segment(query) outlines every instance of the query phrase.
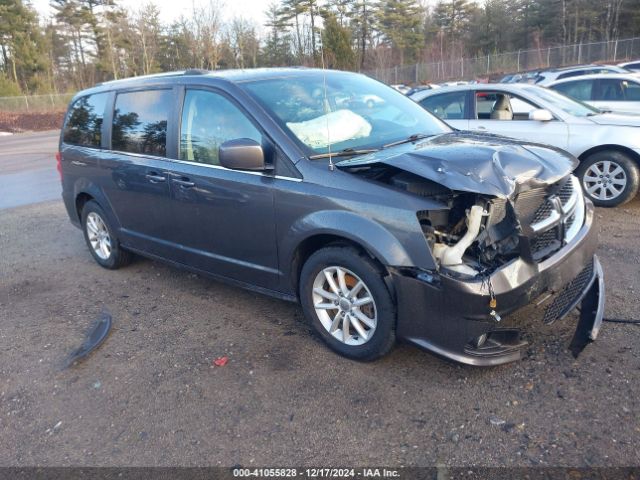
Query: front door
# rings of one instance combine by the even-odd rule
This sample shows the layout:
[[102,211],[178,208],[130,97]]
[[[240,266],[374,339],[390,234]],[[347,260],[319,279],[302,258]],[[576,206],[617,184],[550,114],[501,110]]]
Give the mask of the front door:
[[568,145],[568,126],[560,118],[544,122],[540,121],[529,120],[529,112],[540,107],[521,97],[505,92],[475,91],[475,111],[469,123],[469,129],[478,132],[497,134],[526,141],[551,145],[560,148],[566,149]]
[[218,148],[224,141],[241,138],[249,138],[264,144],[264,136],[241,109],[229,98],[220,92],[210,90],[186,89],[184,98],[179,139],[179,160],[173,162],[169,174],[172,206],[168,213],[172,226],[169,239],[176,247],[175,257],[181,262],[212,273],[272,289],[279,279],[274,212],[274,177],[263,173],[231,170],[219,165]]
[[468,111],[468,95],[466,91],[461,90],[457,91],[439,94],[429,96],[418,102],[422,107],[446,122],[453,127],[462,130],[466,130],[469,128]]

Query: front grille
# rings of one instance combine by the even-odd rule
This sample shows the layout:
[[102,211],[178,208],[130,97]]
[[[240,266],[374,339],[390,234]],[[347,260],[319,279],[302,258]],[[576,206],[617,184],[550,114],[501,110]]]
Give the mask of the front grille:
[[[520,222],[526,232],[526,227],[531,227],[531,231],[529,238],[530,249],[533,260],[540,261],[559,250],[569,238],[565,238],[570,228],[576,221],[576,212],[582,209],[583,205],[580,201],[581,191],[575,191],[577,180],[572,176],[568,176],[553,185],[547,187],[533,189],[519,194],[515,199],[514,206],[519,216]],[[579,216],[581,222],[583,217],[581,212]],[[576,231],[572,229],[572,235],[575,235]]]
[[543,323],[550,324],[568,313],[568,309],[575,302],[578,297],[585,289],[587,285],[593,276],[593,262],[590,262],[588,266],[579,273],[570,283],[566,285],[560,293],[556,296],[551,305],[548,306],[543,317]]
[[534,217],[531,223],[534,224],[544,220],[550,216],[552,210],[552,206],[551,202],[546,198],[545,201],[539,206],[534,215]]
[[558,233],[559,233],[557,228],[553,228],[542,233],[533,239],[531,243],[531,251],[535,259],[542,257],[549,251],[554,251],[561,246]]
[[546,201],[547,192],[545,188],[533,188],[535,189],[528,190],[518,194],[514,203],[514,208],[518,217],[522,223],[531,224],[534,220],[538,211]]
[[564,183],[562,187],[557,194],[560,199],[562,204],[566,205],[573,193],[573,183],[569,177]]

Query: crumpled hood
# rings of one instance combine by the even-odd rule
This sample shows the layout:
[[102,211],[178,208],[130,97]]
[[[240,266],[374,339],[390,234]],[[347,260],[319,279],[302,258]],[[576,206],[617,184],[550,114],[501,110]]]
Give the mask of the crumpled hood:
[[512,197],[525,183],[532,186],[554,183],[570,173],[578,164],[577,160],[568,153],[553,147],[519,141],[495,135],[475,134],[467,132],[453,132],[432,137],[419,141],[415,144],[404,144],[337,163],[337,167],[346,168],[380,164],[389,165],[436,182],[452,190],[465,191],[496,196],[501,198]]
[[631,113],[602,113],[604,114],[595,115],[588,117],[591,121],[600,125],[612,125],[621,126],[640,127],[640,115]]

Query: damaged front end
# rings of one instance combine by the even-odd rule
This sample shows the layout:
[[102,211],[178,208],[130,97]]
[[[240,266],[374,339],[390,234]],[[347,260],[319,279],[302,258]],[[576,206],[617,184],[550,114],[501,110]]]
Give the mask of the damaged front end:
[[545,310],[540,321],[548,325],[565,316],[581,303],[582,307],[577,329],[570,347],[575,356],[598,334],[604,307],[604,288],[602,270],[596,255],[597,235],[593,225],[593,205],[584,198],[578,179],[571,174],[576,162],[564,152],[536,145],[520,144],[504,139],[458,134],[442,135],[392,154],[376,154],[338,164],[341,168],[435,202],[440,207],[417,211],[416,217],[436,264],[434,271],[411,268],[391,269],[398,300],[398,336],[426,349],[459,362],[476,365],[495,365],[519,359],[526,344],[521,338],[521,326],[512,324],[509,314],[532,303]]

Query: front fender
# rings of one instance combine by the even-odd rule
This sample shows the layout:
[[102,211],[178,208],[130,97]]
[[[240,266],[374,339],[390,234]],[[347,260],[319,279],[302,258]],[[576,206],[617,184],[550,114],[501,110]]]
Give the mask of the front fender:
[[[290,234],[283,237],[282,245],[282,258],[287,259],[287,266],[291,265],[297,248],[306,240],[316,235],[332,235],[344,238],[360,245],[384,265],[398,267],[417,267],[425,269],[434,269],[436,265],[422,233],[408,229],[400,219],[392,225],[384,225],[371,219],[352,212],[339,210],[324,210],[311,213],[297,220],[291,227]],[[417,218],[414,224],[418,225]]]

